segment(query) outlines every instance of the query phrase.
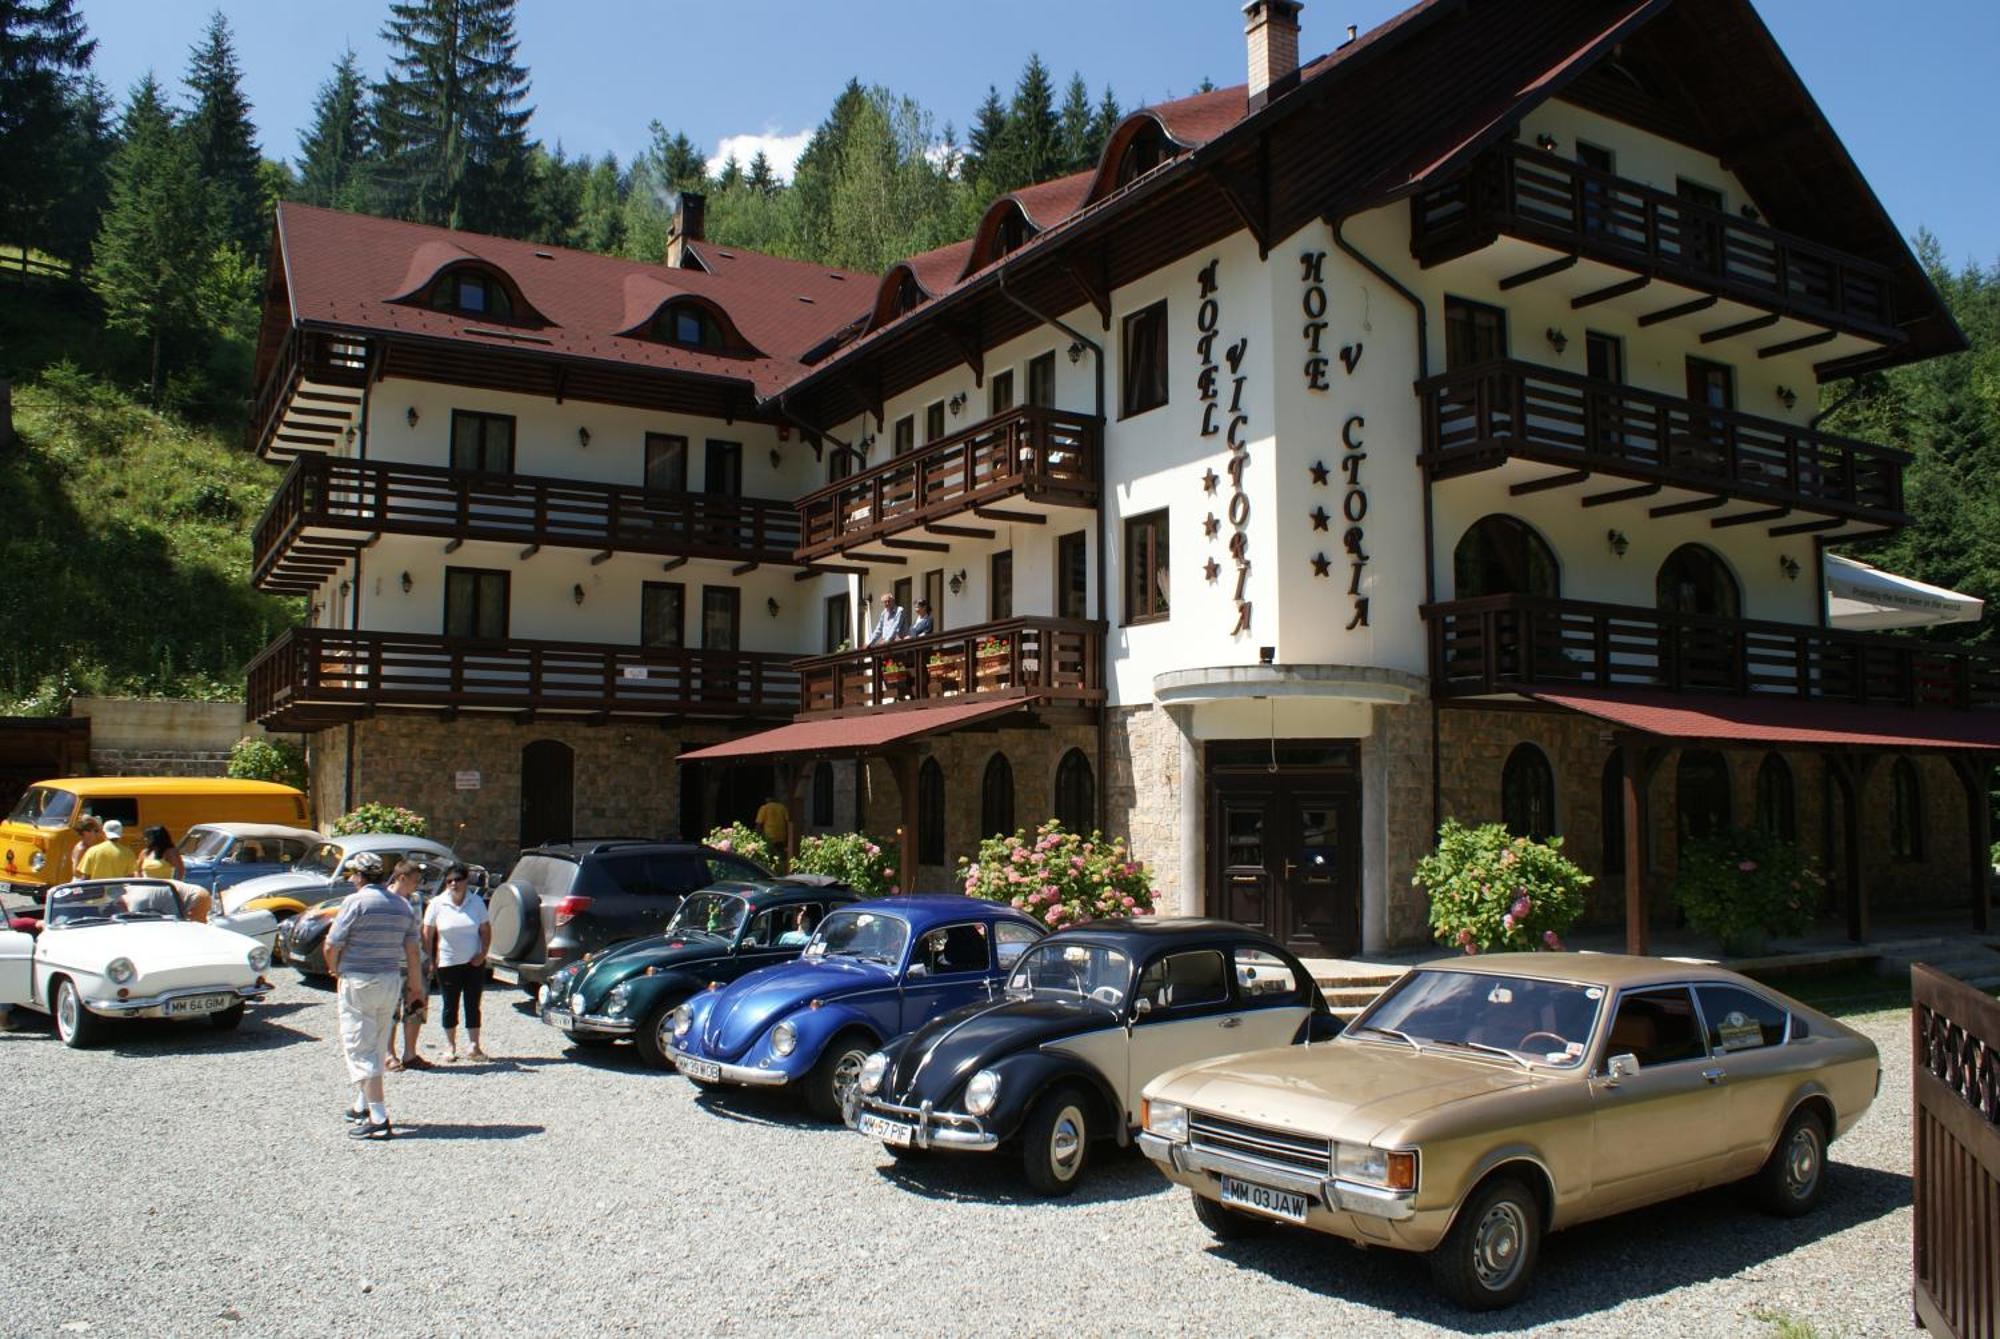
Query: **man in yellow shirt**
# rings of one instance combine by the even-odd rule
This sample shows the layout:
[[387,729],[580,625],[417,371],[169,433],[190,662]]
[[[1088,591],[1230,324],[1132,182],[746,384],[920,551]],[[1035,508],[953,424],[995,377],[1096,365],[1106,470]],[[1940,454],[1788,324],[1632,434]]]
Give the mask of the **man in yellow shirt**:
[[782,860],[786,850],[790,822],[788,809],[774,797],[769,797],[755,815],[755,825],[772,845],[777,856]]
[[77,861],[78,874],[85,879],[123,878],[131,876],[137,868],[137,855],[121,845],[122,824],[118,819],[105,820],[103,827],[104,839],[90,847]]

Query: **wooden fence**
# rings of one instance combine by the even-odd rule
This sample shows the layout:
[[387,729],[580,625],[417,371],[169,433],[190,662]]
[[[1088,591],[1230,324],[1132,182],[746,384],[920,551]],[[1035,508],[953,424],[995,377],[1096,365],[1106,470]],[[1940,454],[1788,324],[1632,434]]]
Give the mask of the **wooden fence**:
[[1932,967],[1918,963],[1912,970],[1913,1090],[1914,1306],[1918,1322],[1935,1334],[1962,1339],[2000,1339],[2000,1002]]

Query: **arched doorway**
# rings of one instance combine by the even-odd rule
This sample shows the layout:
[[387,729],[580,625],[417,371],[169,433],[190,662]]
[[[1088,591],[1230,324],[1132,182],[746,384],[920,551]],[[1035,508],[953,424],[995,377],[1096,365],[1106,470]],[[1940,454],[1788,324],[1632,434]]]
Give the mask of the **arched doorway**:
[[1468,528],[1455,547],[1453,598],[1462,600],[1494,595],[1515,594],[1551,598],[1560,596],[1560,570],[1552,547],[1531,525],[1511,515],[1495,514],[1481,519]]
[[1703,545],[1688,543],[1674,550],[1662,564],[1656,575],[1656,606],[1661,612],[1735,619],[1741,617],[1741,587],[1719,554]]
[[1678,830],[1682,841],[1706,837],[1731,827],[1731,780],[1728,766],[1721,753],[1705,749],[1688,749],[1681,754],[1676,772],[1676,799]]
[[1004,753],[995,752],[987,763],[982,781],[981,804],[981,836],[1007,835],[1015,831],[1015,788],[1011,766]]
[[1054,816],[1070,832],[1088,833],[1094,829],[1096,808],[1094,775],[1089,762],[1080,750],[1071,749],[1061,759],[1056,770],[1054,790]]
[[522,749],[520,765],[520,814],[519,843],[524,848],[574,838],[574,751],[562,741],[544,739],[531,742]]
[[1547,757],[1535,744],[1521,743],[1513,750],[1503,767],[1501,794],[1503,821],[1513,835],[1543,842],[1556,833],[1554,775]]

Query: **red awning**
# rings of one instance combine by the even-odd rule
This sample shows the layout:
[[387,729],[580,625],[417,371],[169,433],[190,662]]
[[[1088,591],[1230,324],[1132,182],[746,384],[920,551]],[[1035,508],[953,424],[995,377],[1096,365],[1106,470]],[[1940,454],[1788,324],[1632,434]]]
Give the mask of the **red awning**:
[[681,761],[725,760],[776,755],[828,755],[872,752],[887,745],[949,730],[978,720],[1020,710],[1024,703],[1018,697],[995,701],[990,699],[969,703],[883,711],[860,715],[797,722],[678,755]]
[[1529,695],[1538,701],[1593,716],[1625,728],[1672,738],[1803,746],[1874,747],[1897,749],[2000,749],[2000,712],[1861,707],[1768,696],[1706,698],[1637,693],[1542,692]]

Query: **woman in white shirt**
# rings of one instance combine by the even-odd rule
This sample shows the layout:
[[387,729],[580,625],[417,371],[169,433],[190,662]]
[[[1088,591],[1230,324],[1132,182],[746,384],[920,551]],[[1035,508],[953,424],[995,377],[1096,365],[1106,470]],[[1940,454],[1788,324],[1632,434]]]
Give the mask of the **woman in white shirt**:
[[491,932],[484,898],[470,890],[467,866],[454,863],[446,872],[441,893],[430,900],[424,915],[423,937],[433,963],[443,998],[443,1026],[447,1042],[446,1061],[458,1060],[457,1031],[462,1000],[470,1045],[469,1058],[477,1061],[490,1058],[480,1045],[481,1004]]

